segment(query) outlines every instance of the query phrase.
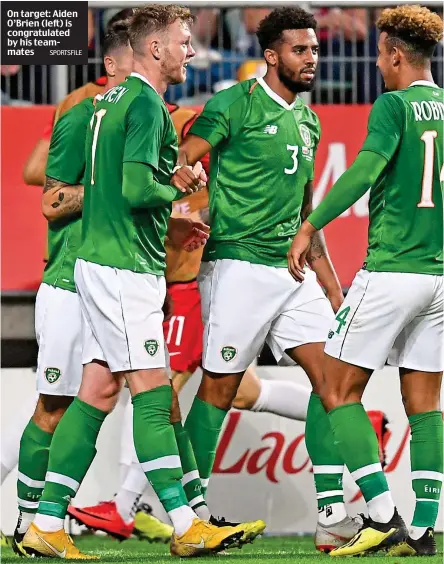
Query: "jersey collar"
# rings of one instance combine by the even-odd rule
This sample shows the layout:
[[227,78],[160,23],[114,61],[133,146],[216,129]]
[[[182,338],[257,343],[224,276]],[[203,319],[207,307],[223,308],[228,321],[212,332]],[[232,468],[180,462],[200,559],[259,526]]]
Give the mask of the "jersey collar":
[[138,78],[144,82],[150,87],[160,96],[156,89],[155,88],[148,80],[148,79],[139,73],[135,72],[131,72],[130,76]]
[[436,88],[437,86],[436,84],[430,81],[424,80],[417,80],[419,81],[415,81],[409,85],[409,87],[416,86],[423,86],[432,87]]
[[288,104],[284,99],[271,89],[261,76],[255,80],[262,86],[262,87],[268,96],[285,109],[288,110],[292,110],[295,106],[298,99],[296,98],[292,104]]

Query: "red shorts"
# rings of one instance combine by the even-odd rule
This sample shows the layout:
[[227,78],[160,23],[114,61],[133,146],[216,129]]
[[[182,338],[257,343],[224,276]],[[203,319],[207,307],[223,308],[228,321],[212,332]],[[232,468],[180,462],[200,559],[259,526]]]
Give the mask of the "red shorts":
[[170,365],[172,370],[178,372],[193,372],[201,365],[202,353],[203,323],[202,324],[200,295],[197,282],[193,281],[188,283],[175,283],[167,288],[173,303],[173,313],[169,321],[164,323],[164,335],[170,356]]

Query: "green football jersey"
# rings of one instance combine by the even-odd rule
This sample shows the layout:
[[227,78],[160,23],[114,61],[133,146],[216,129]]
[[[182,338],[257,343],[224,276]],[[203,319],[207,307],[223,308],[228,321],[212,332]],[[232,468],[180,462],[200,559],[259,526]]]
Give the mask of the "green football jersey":
[[208,141],[211,146],[209,197],[211,231],[210,238],[205,248],[203,260],[236,259],[277,267],[287,267],[287,253],[292,240],[301,224],[301,209],[306,184],[313,179],[313,170],[315,153],[320,137],[320,125],[316,114],[304,104],[299,97],[291,106],[267,86],[263,79],[253,79],[238,84],[215,95],[206,105],[203,111],[191,128],[190,132]]
[[123,82],[109,91],[96,101],[94,116],[86,140],[86,166],[82,237],[83,241],[78,256],[85,260],[102,265],[144,273],[163,275],[165,268],[165,254],[164,241],[171,212],[171,204],[136,210],[132,209],[122,193],[123,163],[128,162],[142,163],[152,167],[154,179],[161,184],[169,184],[178,154],[178,138],[164,101],[144,77],[134,73]]
[[368,270],[438,275],[443,273],[443,207],[442,184],[444,179],[443,164],[444,91],[429,81],[417,81],[406,89],[383,94],[376,101],[369,116],[368,135],[361,151],[370,151],[383,155],[388,161],[387,166],[375,185],[371,187],[369,206],[369,247],[365,266]]
[[[88,127],[94,108],[92,98],[87,98],[66,112],[56,123],[52,134],[46,170],[46,176],[71,185],[83,184],[83,179],[85,168],[85,139]],[[44,283],[75,292],[74,275],[74,267],[81,241],[81,214],[48,223],[48,260],[43,277]]]

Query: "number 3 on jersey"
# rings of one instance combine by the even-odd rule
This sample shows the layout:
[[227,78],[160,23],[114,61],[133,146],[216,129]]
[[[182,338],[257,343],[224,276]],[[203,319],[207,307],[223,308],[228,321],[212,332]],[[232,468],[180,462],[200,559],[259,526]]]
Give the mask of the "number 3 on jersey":
[[[94,128],[92,146],[91,174],[91,185],[94,185],[94,176],[95,154],[96,150],[99,131],[102,120],[107,111],[106,109],[101,109],[93,115],[90,124],[91,128]],[[97,120],[94,127],[94,119],[96,116]]]
[[292,152],[291,158],[293,159],[293,166],[290,170],[290,168],[285,168],[284,171],[287,175],[293,174],[297,171],[298,167],[298,162],[297,158],[299,146],[294,146],[287,144],[287,150]]

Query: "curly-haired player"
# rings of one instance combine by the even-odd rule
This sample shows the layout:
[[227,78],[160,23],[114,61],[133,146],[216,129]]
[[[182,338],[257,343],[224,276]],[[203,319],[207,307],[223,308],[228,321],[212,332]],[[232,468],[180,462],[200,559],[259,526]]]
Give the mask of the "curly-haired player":
[[[431,59],[436,45],[443,37],[443,22],[438,15],[423,7],[410,5],[384,10],[379,19],[378,66],[389,91],[378,98],[370,114],[367,137],[357,159],[338,181],[321,204],[305,221],[293,242],[289,255],[289,268],[296,279],[302,280],[306,252],[312,235],[338,216],[370,189],[370,218],[368,254],[362,269],[357,275],[331,329],[325,349],[324,368],[325,385],[321,392],[321,399],[328,413],[336,442],[348,468],[361,490],[368,506],[369,515],[358,534],[347,544],[331,553],[333,557],[360,554],[395,545],[391,550],[392,555],[432,555],[436,553],[434,534],[443,476],[443,425],[440,407],[440,390],[444,365],[443,348],[444,297],[443,288],[443,127],[444,113],[443,90],[434,83],[431,71]],[[411,452],[412,486],[416,496],[415,510],[409,533],[397,512],[380,461],[375,433],[361,403],[362,394],[373,371],[382,368],[386,362],[399,368],[402,398],[411,428]]]

